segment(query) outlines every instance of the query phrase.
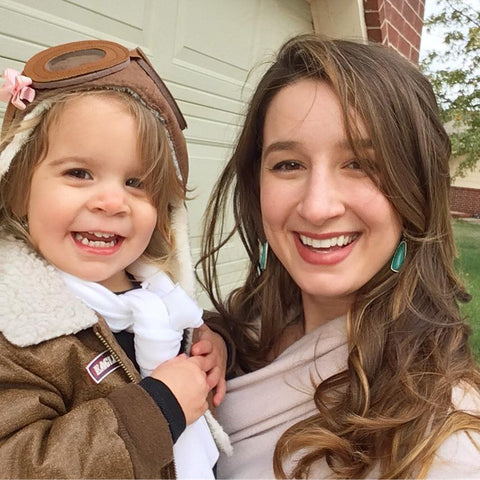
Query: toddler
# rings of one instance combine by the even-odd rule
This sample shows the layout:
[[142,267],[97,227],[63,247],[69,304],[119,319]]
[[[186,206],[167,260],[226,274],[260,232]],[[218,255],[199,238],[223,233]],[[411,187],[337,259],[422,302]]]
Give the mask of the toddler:
[[[202,324],[202,311],[188,295],[193,293],[193,277],[189,249],[185,201],[188,161],[182,129],[187,125],[172,96],[140,48],[131,51],[113,42],[86,41],[57,46],[41,52],[27,62],[23,74],[7,69],[0,98],[9,102],[3,123],[0,150],[0,389],[0,470],[5,477],[186,478],[213,478],[212,470],[219,453],[203,414],[208,410],[207,393],[221,383],[225,357],[222,342]],[[179,351],[189,352],[192,341],[192,329],[200,327],[206,339],[198,344],[199,356],[188,357]],[[214,435],[228,450],[228,440],[217,423],[209,416]]]

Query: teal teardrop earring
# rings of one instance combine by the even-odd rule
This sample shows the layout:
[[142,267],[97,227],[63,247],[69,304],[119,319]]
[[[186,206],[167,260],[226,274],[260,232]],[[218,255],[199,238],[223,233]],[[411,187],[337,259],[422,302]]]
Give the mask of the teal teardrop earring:
[[265,242],[261,244],[260,249],[259,262],[257,267],[257,271],[258,275],[261,275],[264,270],[265,270],[267,261],[268,254],[268,250],[269,246],[267,241],[265,241]]
[[393,272],[398,273],[405,259],[407,251],[407,243],[405,239],[404,240],[403,238],[397,247],[392,258],[390,267]]

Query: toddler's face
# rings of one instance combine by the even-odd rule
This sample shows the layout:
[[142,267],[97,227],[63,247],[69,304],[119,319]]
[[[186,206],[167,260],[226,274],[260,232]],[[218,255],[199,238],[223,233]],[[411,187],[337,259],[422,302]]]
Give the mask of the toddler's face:
[[51,127],[49,133],[49,148],[46,156],[40,163],[33,174],[28,206],[29,230],[35,246],[45,258],[60,269],[85,280],[98,282],[114,291],[121,291],[131,287],[124,269],[142,255],[150,240],[157,221],[157,211],[139,180],[143,170],[137,144],[137,127],[135,119],[129,114],[118,100],[88,96],[69,101],[58,120]]

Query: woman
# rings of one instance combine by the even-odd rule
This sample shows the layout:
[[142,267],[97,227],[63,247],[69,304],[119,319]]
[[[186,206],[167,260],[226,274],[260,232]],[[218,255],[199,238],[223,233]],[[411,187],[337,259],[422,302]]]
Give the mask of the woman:
[[[385,47],[327,40],[309,35],[294,38],[285,44],[255,90],[235,152],[216,185],[207,217],[202,264],[206,287],[220,317],[236,341],[235,378],[229,380],[227,399],[217,412],[232,441],[235,455],[220,460],[219,475],[224,478],[308,477],[331,478],[480,477],[480,374],[468,344],[470,329],[462,319],[456,302],[469,299],[453,268],[455,249],[449,214],[449,139],[440,121],[432,87],[418,69]],[[219,298],[217,267],[218,251],[234,233],[239,233],[251,262],[245,283],[222,303]],[[230,190],[233,194],[235,228],[218,238]]]

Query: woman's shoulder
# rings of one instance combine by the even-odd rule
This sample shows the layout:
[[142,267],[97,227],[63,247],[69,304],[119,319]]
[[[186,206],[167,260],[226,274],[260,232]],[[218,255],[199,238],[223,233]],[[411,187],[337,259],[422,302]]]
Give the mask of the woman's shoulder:
[[441,444],[436,453],[431,469],[429,470],[427,478],[431,479],[442,478],[480,479],[480,431],[470,430],[461,430],[451,435]]
[[[428,474],[428,478],[447,478],[480,479],[480,430],[470,429],[468,427],[454,433],[446,438],[437,450],[432,466]],[[461,382],[452,389],[452,405],[455,411],[463,412],[478,417],[477,425],[480,425],[480,391],[476,388],[466,382]]]
[[457,410],[462,411],[476,415],[480,416],[480,390],[465,381],[462,381],[456,386],[452,389],[452,401],[453,407]]

